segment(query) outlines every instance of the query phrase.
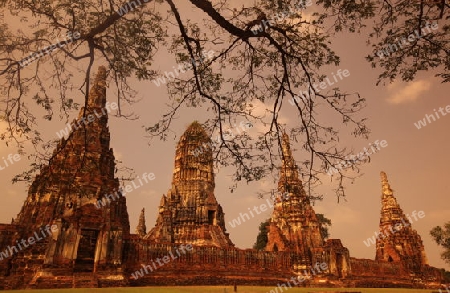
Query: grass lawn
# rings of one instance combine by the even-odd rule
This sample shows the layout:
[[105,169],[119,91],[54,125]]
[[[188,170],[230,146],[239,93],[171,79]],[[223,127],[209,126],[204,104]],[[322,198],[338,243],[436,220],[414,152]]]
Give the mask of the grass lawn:
[[[196,286],[192,287],[144,287],[122,288],[86,289],[80,288],[82,289],[38,290],[23,290],[3,291],[1,292],[22,293],[86,293],[137,293],[144,292],[167,293],[188,293],[193,292],[216,293],[234,293],[232,286]],[[324,292],[324,293],[339,292],[351,292],[374,293],[412,293],[421,292],[425,293],[438,292],[438,290],[405,289],[367,288],[293,288],[286,290],[282,292],[295,293]],[[238,286],[237,293],[265,293],[276,288],[273,287],[262,287],[242,286]],[[278,290],[279,293],[282,290]]]

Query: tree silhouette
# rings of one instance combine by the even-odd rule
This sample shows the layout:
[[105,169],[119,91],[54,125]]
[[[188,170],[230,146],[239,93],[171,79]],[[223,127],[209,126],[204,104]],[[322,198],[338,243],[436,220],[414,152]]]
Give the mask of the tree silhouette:
[[[144,127],[149,137],[167,139],[173,119],[183,107],[201,107],[215,114],[203,124],[211,133],[218,131],[220,139],[214,150],[217,164],[235,167],[234,180],[248,182],[261,179],[275,170],[280,156],[281,134],[285,130],[309,157],[301,163],[309,195],[314,186],[321,183],[321,176],[336,162],[344,160],[353,150],[338,145],[340,131],[350,126],[353,136],[367,138],[369,132],[364,120],[354,115],[365,106],[365,99],[358,94],[342,92],[337,88],[322,89],[331,66],[340,66],[339,56],[332,49],[331,42],[343,32],[358,32],[368,24],[374,23],[368,41],[373,51],[366,59],[381,70],[378,82],[399,77],[404,80],[412,80],[418,71],[436,68],[442,81],[449,81],[450,56],[449,51],[449,4],[445,1],[416,0],[382,1],[319,0],[313,1],[271,0],[259,0],[251,4],[221,0],[187,0],[196,15],[190,19],[190,10],[171,0],[133,0],[127,3],[116,0],[103,1],[95,0],[71,1],[62,0],[22,1],[2,0],[0,6],[8,20],[0,25],[0,85],[2,89],[2,119],[7,125],[0,138],[8,143],[15,142],[22,153],[24,141],[31,142],[36,149],[33,172],[51,159],[51,154],[38,152],[38,148],[46,148],[37,127],[39,122],[37,104],[45,113],[43,119],[51,120],[56,116],[65,120],[79,105],[69,96],[78,90],[83,94],[86,105],[92,67],[95,62],[110,68],[110,90],[116,93],[120,116],[129,119],[139,119],[132,114],[123,113],[121,104],[136,102],[136,94],[129,85],[130,80],[154,80],[162,76],[151,66],[160,47],[170,52],[177,63],[192,63],[189,69],[179,67],[165,77],[169,96],[167,111],[156,124]],[[255,138],[244,132],[231,138],[225,132],[241,121],[264,127],[264,132]],[[283,125],[279,118],[286,107],[293,107],[299,117],[289,125]],[[344,179],[353,179],[339,170],[336,182],[337,196],[345,196]],[[417,30],[417,37],[397,50],[383,51],[391,44],[401,41]],[[435,23],[439,29],[424,33],[421,29]],[[73,77],[84,74],[83,84],[73,84]],[[205,59],[205,51],[214,55]],[[262,107],[264,114],[257,114]]]
[[435,242],[445,250],[441,253],[441,258],[445,261],[450,264],[450,222],[446,222],[448,223],[445,223],[444,227],[438,226],[434,227],[430,232],[430,234]]

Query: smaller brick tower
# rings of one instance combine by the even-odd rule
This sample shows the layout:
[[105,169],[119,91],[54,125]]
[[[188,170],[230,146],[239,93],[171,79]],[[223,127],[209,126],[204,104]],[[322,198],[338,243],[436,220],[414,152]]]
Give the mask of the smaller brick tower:
[[320,228],[318,219],[307,195],[303,188],[299,175],[298,168],[292,155],[288,135],[284,133],[282,141],[282,165],[280,169],[280,176],[278,184],[278,192],[279,196],[275,199],[274,206],[274,210],[269,224],[268,243],[266,247],[266,251],[293,251],[305,256],[307,263],[311,263],[313,257],[316,253],[321,254],[322,249],[324,242],[320,232]]
[[136,234],[140,236],[140,237],[144,237],[146,235],[147,231],[145,221],[146,223],[145,216],[145,209],[144,207],[141,211],[139,219],[138,225],[136,228]]
[[[380,226],[380,231],[376,243],[376,260],[395,262],[404,262],[405,266],[414,271],[420,271],[423,266],[427,264],[427,260],[423,244],[420,235],[411,227],[411,216],[405,216],[397,201],[389,184],[386,173],[381,172],[382,188]],[[414,218],[418,219],[416,212],[414,210]]]

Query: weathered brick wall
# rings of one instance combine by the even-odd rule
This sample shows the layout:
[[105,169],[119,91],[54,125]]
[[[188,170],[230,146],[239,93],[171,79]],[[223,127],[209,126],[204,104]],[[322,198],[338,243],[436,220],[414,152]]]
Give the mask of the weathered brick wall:
[[376,287],[380,288],[385,287],[401,287],[406,288],[421,287],[413,285],[412,278],[409,272],[405,270],[401,263],[388,262],[369,260],[371,259],[359,259],[351,258],[350,261],[352,268],[352,285],[355,287]]
[[408,264],[400,262],[389,262],[366,259],[359,259],[351,258],[350,261],[354,280],[353,285],[357,287],[393,287],[418,288],[433,287],[433,284],[439,284],[443,279],[442,272],[438,269],[426,265],[422,269],[420,273],[414,273],[412,270],[408,269]]
[[394,276],[397,278],[409,278],[409,274],[400,263],[375,261],[368,259],[362,259],[350,258],[350,263],[352,267],[352,271],[353,275],[358,276],[383,277],[391,278]]
[[[251,250],[225,249],[214,247],[193,247],[193,250],[178,256],[175,252],[179,245],[151,244],[144,240],[132,240],[127,243],[127,252],[126,259],[128,276],[130,277],[130,284],[134,286],[174,284],[181,285],[192,285],[197,284],[210,285],[231,284],[235,283],[252,285],[263,284],[271,285],[279,281],[286,280],[293,276],[292,270],[293,262],[297,257],[296,253],[284,252],[271,252]],[[130,275],[136,271],[142,269],[144,265],[151,265],[153,260],[157,268],[152,272],[148,268],[148,274],[135,280]],[[169,255],[170,250],[177,258],[162,266],[157,265],[156,259]]]

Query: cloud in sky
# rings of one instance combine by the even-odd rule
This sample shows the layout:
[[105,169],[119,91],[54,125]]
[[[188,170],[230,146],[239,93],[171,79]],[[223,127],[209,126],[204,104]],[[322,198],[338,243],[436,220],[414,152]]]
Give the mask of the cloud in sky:
[[408,83],[404,86],[396,81],[388,86],[388,91],[391,95],[387,99],[389,103],[394,104],[400,104],[414,101],[421,97],[424,92],[428,91],[431,87],[431,82],[424,80],[419,80]]
[[[274,106],[269,103],[266,104],[258,100],[252,102],[254,107],[252,110],[252,114],[259,117],[263,117],[263,119],[267,125],[265,125],[262,123],[258,123],[253,126],[254,131],[250,134],[254,139],[258,134],[267,132],[273,117],[272,115],[273,107]],[[278,121],[281,125],[286,124],[287,126],[290,122],[290,118],[281,113],[278,117]]]

